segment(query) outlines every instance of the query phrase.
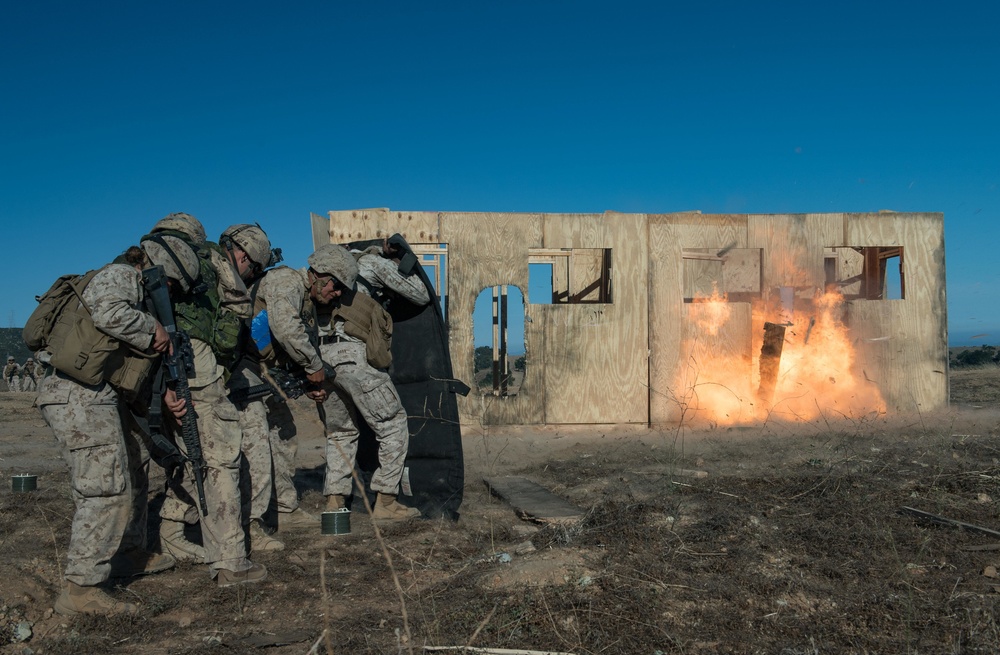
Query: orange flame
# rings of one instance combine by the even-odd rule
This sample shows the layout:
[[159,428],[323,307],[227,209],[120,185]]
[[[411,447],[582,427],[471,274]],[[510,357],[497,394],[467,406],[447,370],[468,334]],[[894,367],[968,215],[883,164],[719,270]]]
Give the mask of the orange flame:
[[[789,307],[766,307],[767,303],[755,303],[752,312],[746,304],[729,303],[726,295],[714,290],[710,297],[696,299],[687,305],[689,337],[684,340],[682,351],[686,356],[676,382],[675,400],[682,407],[682,419],[703,419],[722,426],[777,418],[800,421],[837,417],[857,418],[874,412],[885,413],[885,404],[877,387],[866,380],[855,367],[855,351],[847,328],[843,323],[844,297],[838,292],[817,293],[813,298],[796,299],[795,309],[789,313]],[[770,397],[759,397],[761,382],[761,349],[764,321],[777,322],[779,318],[790,319],[785,325],[780,361]],[[745,344],[748,321],[755,333],[751,350],[738,351],[734,344]]]

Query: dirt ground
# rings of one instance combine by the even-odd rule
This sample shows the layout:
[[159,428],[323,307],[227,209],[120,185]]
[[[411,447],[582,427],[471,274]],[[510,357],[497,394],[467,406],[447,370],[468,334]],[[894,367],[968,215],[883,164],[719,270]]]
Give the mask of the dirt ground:
[[[0,393],[0,469],[5,473],[0,502],[0,645],[2,653],[421,653],[447,646],[586,654],[751,653],[794,655],[829,653],[1000,653],[999,536],[925,521],[899,511],[904,505],[1000,532],[999,368],[952,373],[953,407],[934,415],[692,431],[675,428],[465,428],[466,486],[461,518],[458,522],[426,520],[382,530],[380,542],[362,510],[353,512],[351,535],[327,536],[307,531],[281,533],[286,551],[253,556],[270,569],[263,584],[218,590],[203,565],[185,564],[160,575],[120,581],[113,594],[142,603],[138,617],[66,619],[52,613],[73,511],[65,463],[28,394]],[[484,476],[523,475],[584,509],[584,519],[570,526],[537,525],[520,519],[508,504],[488,494]],[[318,424],[303,409],[298,480],[306,509],[319,510],[322,446]],[[38,474],[38,491],[14,494],[8,479],[12,473]]]

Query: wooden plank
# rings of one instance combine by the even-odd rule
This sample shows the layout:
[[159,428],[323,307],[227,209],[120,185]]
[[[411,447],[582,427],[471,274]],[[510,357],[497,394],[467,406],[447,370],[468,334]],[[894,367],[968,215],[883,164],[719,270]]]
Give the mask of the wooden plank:
[[570,523],[578,521],[586,513],[582,509],[554,494],[544,487],[522,477],[511,476],[507,477],[485,478],[484,481],[491,492],[509,503],[522,518],[545,523]]
[[649,370],[649,400],[650,422],[655,425],[675,421],[680,415],[680,409],[675,401],[674,386],[681,356],[681,345],[683,330],[683,263],[680,230],[671,215],[650,215],[649,220],[649,310],[648,314],[650,359]]
[[760,380],[758,398],[767,405],[771,403],[779,369],[785,334],[785,326],[769,322],[764,322],[764,337],[759,360]]
[[310,212],[310,217],[311,223],[313,248],[314,250],[322,245],[331,243],[330,226],[330,219]]

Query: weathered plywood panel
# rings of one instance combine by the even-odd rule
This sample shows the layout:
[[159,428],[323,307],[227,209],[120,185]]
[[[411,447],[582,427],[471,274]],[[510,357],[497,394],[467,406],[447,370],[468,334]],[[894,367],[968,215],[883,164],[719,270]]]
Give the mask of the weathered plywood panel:
[[847,317],[848,326],[858,337],[857,363],[879,387],[890,411],[926,411],[948,406],[948,384],[947,317],[945,276],[943,214],[877,213],[879,214],[847,214],[846,229],[847,246],[902,246],[906,294],[903,300],[861,300],[848,302]]
[[377,236],[390,236],[395,233],[400,233],[409,244],[430,244],[443,243],[440,238],[440,212],[432,212],[391,211],[387,217],[386,234]]
[[682,243],[682,248],[692,249],[707,248],[719,251],[730,248],[747,248],[747,216],[743,214],[715,214],[709,215],[693,213],[659,215],[677,226],[677,233]]
[[674,406],[670,415],[675,420],[681,417],[689,421],[712,420],[709,409],[727,408],[726,413],[731,421],[742,422],[752,419],[753,389],[753,364],[751,307],[749,303],[727,303],[728,316],[724,323],[711,325],[703,311],[706,307],[703,303],[688,303],[683,305],[682,320],[682,338],[677,373],[670,398]]
[[[688,266],[697,267],[698,261],[683,259],[683,251],[697,249],[715,253],[747,248],[747,215],[709,215],[684,213],[648,216],[650,249],[649,280],[650,314],[650,420],[654,425],[675,422],[683,418],[692,399],[692,389],[684,384],[696,380],[694,362],[701,359],[699,347],[734,349],[740,352],[740,362],[747,347],[749,305],[745,303],[731,303],[736,315],[718,336],[707,338],[688,327],[690,306],[684,303],[683,282]],[[706,289],[711,293],[710,281]]]
[[680,415],[679,407],[673,398],[677,372],[681,356],[682,325],[684,313],[683,266],[680,230],[670,215],[650,215],[648,228],[649,238],[649,327],[650,358],[649,385],[650,420],[654,425],[675,421]]
[[545,375],[545,422],[550,423],[645,423],[648,419],[648,396],[646,386],[648,378],[647,299],[645,284],[648,276],[645,215],[607,213],[600,215],[546,214],[544,218],[544,248],[610,248],[612,252],[612,303],[534,306],[532,311],[542,313],[546,332]]
[[597,302],[600,298],[600,285],[603,266],[603,249],[574,249],[572,258],[570,260],[570,271],[569,290],[570,296],[574,302]]
[[844,227],[842,214],[795,214],[791,215],[748,215],[748,247],[763,249],[763,291],[766,297],[777,287],[792,287],[809,297],[815,289],[823,289],[825,280],[824,257],[823,248],[844,245]]
[[389,210],[385,208],[332,211],[328,212],[330,223],[329,230],[332,243],[341,243],[378,238],[389,235],[388,229]]
[[330,222],[329,218],[318,215],[314,213],[310,213],[312,236],[312,241],[314,250],[320,246],[331,242],[330,227]]
[[[536,214],[469,213],[441,213],[440,240],[449,245],[449,340],[455,374],[460,378],[472,379],[474,366],[474,347],[473,316],[476,300],[482,290],[499,285],[515,285],[527,299],[528,249],[542,247],[542,216]],[[474,392],[459,400],[459,408],[464,421],[474,424],[528,424],[544,422],[543,414],[545,357],[538,331],[532,329],[532,305],[525,308],[526,325],[525,336],[526,358],[525,379],[517,396],[504,398],[478,396]]]

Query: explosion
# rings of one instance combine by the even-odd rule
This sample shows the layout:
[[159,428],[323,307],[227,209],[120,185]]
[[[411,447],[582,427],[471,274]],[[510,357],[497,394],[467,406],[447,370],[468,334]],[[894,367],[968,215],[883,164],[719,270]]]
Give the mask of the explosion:
[[[843,324],[844,298],[838,291],[818,291],[811,297],[797,297],[790,288],[773,295],[775,302],[755,303],[750,312],[745,304],[729,303],[727,296],[714,289],[711,296],[696,298],[688,305],[689,331],[682,348],[687,357],[682,364],[675,389],[680,390],[675,399],[682,407],[682,418],[706,420],[719,425],[730,425],[780,418],[784,420],[811,421],[820,418],[856,418],[873,412],[884,413],[885,404],[877,387],[863,378],[864,374],[855,368],[855,352],[848,328]],[[737,331],[745,329],[745,320],[750,320],[754,333],[751,351],[737,351],[726,337],[727,329]]]

